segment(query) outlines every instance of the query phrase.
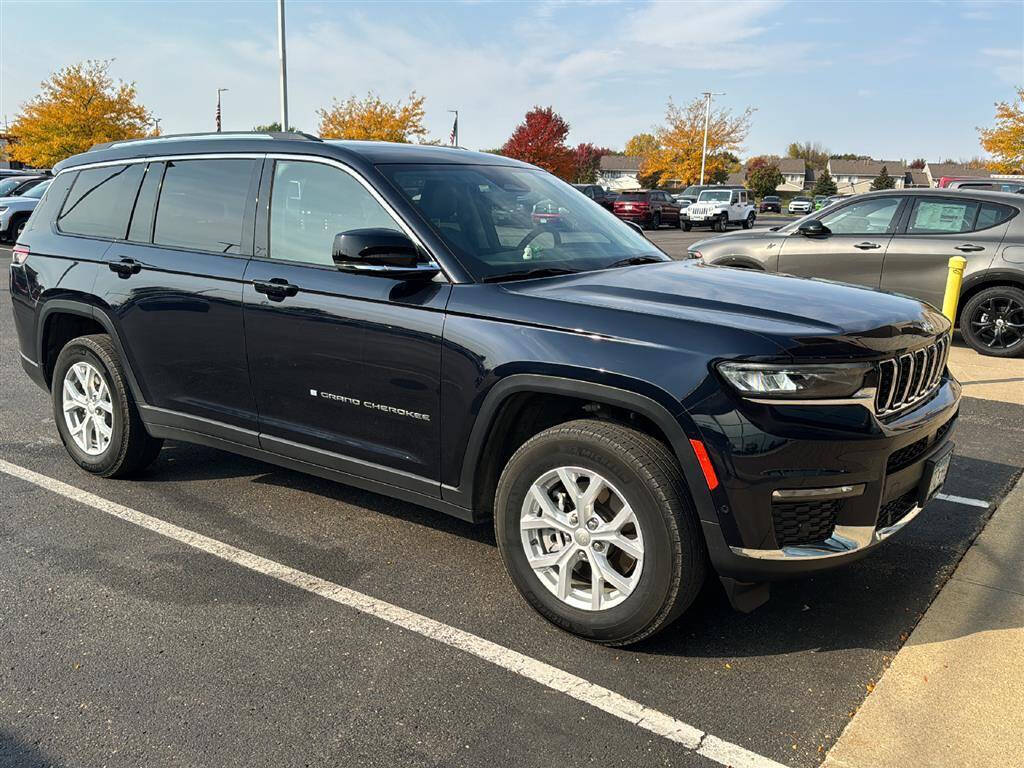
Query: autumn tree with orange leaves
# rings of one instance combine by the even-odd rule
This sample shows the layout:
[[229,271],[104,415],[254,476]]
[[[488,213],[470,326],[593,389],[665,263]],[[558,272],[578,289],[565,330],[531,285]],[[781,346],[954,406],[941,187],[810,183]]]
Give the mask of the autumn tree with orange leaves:
[[156,134],[154,118],[150,112],[138,102],[134,83],[115,81],[109,73],[111,61],[89,60],[62,68],[41,84],[41,92],[22,106],[9,130],[15,139],[8,150],[11,159],[36,168],[50,167],[71,155],[86,151],[94,144],[142,137]]
[[[665,124],[654,130],[655,144],[648,143],[641,157],[641,174],[651,178],[660,186],[672,184],[687,185],[697,183],[700,177],[704,130],[705,104],[704,99],[698,98],[683,107],[678,106],[670,100],[667,107]],[[749,131],[753,109],[749,108],[737,116],[725,107],[711,110],[708,130],[705,180],[726,178],[735,163],[733,153],[739,152]]]
[[426,135],[427,131],[423,124],[425,115],[424,98],[412,90],[406,103],[386,101],[371,91],[363,100],[353,96],[342,102],[335,100],[331,108],[318,110],[319,119],[319,135],[324,138],[385,141],[403,143],[409,143]]
[[978,129],[981,136],[981,146],[995,158],[987,165],[991,171],[998,173],[1024,173],[1024,87],[1017,87],[1015,100],[1011,103],[1003,102],[996,103],[995,127]]

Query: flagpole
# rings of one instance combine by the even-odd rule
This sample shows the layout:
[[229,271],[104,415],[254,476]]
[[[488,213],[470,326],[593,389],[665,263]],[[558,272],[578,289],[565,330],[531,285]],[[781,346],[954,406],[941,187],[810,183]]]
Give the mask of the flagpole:
[[280,70],[281,130],[286,133],[289,129],[288,118],[287,91],[286,48],[284,0],[278,0],[277,6],[278,14],[278,27]]
[[217,88],[217,100],[216,123],[216,132],[221,132],[222,124],[221,94],[221,93],[230,90],[227,88]]

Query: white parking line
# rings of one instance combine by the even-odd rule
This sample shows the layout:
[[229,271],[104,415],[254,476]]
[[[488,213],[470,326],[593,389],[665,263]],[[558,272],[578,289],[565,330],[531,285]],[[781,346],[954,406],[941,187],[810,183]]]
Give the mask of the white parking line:
[[940,493],[937,493],[934,498],[941,500],[971,506],[982,508],[989,508],[990,502],[984,500]]
[[675,742],[708,759],[731,768],[786,768],[781,764],[714,736],[652,708],[550,665],[470,633],[370,596],[287,566],[143,513],[20,466],[0,459],[0,471],[168,538],[353,609],[478,657],[508,671],[562,693],[647,731]]

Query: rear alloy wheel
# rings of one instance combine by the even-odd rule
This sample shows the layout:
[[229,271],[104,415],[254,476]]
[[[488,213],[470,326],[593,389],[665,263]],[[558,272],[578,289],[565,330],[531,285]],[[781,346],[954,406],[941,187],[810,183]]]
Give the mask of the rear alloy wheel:
[[960,328],[964,339],[970,346],[981,354],[999,357],[1015,357],[1024,355],[1024,291],[1011,286],[998,286],[980,291],[967,302],[961,313]]
[[530,605],[555,625],[591,640],[610,645],[626,645],[640,641],[668,625],[691,604],[705,580],[706,556],[702,534],[675,456],[664,444],[652,437],[619,424],[593,420],[579,420],[553,427],[534,436],[516,451],[501,475],[495,498],[495,532],[501,557],[514,584]]

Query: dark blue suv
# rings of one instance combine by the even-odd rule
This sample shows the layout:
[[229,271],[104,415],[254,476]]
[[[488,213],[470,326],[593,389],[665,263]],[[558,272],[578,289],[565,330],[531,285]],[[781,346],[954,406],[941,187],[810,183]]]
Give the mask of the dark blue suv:
[[[324,141],[302,135],[218,134],[104,144],[63,162],[14,250],[10,282],[23,367],[50,394],[58,431],[73,461],[98,476],[125,476],[153,463],[165,438],[201,443],[379,492],[474,521],[493,518],[500,555],[521,594],[543,615],[563,628],[608,645],[634,643],[665,626],[687,609],[712,569],[736,607],[751,610],[767,598],[770,579],[824,569],[856,559],[916,517],[945,479],[961,388],[946,370],[949,323],[930,307],[912,299],[825,282],[672,261],[634,229],[573,188],[537,168],[502,157],[439,147]],[[534,221],[537,208],[558,210],[558,227]]]

